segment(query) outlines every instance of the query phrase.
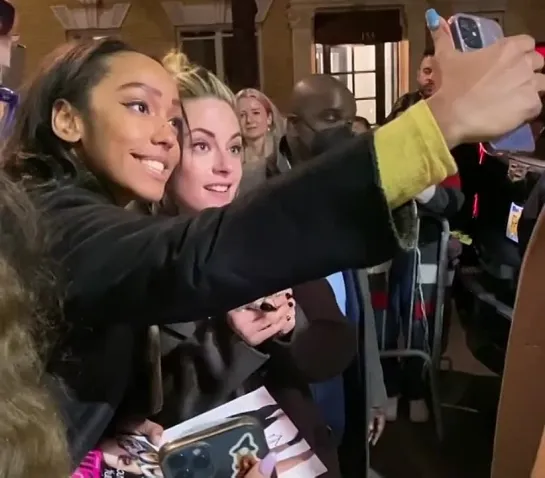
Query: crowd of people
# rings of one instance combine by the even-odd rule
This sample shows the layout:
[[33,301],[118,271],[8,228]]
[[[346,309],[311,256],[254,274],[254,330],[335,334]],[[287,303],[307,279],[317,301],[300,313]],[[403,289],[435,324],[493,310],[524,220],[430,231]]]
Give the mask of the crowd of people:
[[[137,430],[158,445],[162,430],[264,385],[328,469],[326,477],[350,476],[343,468],[354,466],[354,457],[344,458],[342,443],[350,430],[359,429],[374,442],[379,438],[386,398],[368,281],[369,269],[392,260],[406,269],[407,251],[415,241],[412,199],[433,213],[443,214],[457,207],[456,167],[449,150],[460,144],[496,138],[535,116],[541,111],[540,93],[545,92],[542,57],[534,51],[534,40],[527,36],[510,37],[482,50],[464,54],[454,50],[446,22],[433,10],[426,13],[435,46],[433,65],[441,75],[440,85],[374,131],[365,118],[357,117],[355,99],[342,83],[327,75],[313,75],[295,84],[289,110],[281,114],[266,95],[250,88],[235,94],[213,74],[175,51],[159,62],[116,39],[69,43],[51,52],[22,91],[17,113],[3,148],[3,171],[0,177],[0,260],[3,358],[0,379],[1,476],[66,478],[107,438],[120,431]],[[270,476],[282,467],[271,453],[251,469],[247,477]],[[436,254],[437,241],[420,231],[421,250]],[[385,380],[391,399],[399,395],[391,383]],[[420,388],[409,399],[422,400]]]

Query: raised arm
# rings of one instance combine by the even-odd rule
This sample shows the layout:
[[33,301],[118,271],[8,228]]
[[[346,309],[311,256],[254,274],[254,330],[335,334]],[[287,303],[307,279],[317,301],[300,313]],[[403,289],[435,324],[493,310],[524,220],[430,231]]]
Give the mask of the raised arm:
[[[40,196],[55,235],[53,252],[66,274],[66,309],[88,322],[135,321],[142,323],[168,323],[213,316],[279,290],[352,267],[368,267],[388,260],[398,248],[398,237],[392,226],[390,207],[399,205],[432,183],[438,182],[455,170],[454,163],[426,104],[422,103],[372,136],[358,137],[317,158],[310,164],[270,181],[263,187],[223,208],[206,210],[195,217],[146,217],[109,204],[99,196],[76,186],[57,187],[49,191],[42,190]],[[399,162],[400,153],[408,156]],[[405,171],[398,164],[407,163]]]

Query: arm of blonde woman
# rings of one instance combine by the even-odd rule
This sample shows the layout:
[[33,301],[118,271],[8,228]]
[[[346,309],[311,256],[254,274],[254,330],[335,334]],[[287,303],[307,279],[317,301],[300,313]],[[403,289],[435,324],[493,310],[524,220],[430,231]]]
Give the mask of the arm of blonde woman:
[[287,341],[280,339],[265,343],[262,349],[270,355],[270,359],[267,365],[268,370],[275,376],[275,380],[281,383],[293,380],[294,375],[299,380],[309,383],[320,382],[335,377],[344,371],[356,354],[355,328],[346,319],[338,307],[333,290],[326,279],[320,279],[293,287],[294,299],[297,303],[295,318],[295,328]]

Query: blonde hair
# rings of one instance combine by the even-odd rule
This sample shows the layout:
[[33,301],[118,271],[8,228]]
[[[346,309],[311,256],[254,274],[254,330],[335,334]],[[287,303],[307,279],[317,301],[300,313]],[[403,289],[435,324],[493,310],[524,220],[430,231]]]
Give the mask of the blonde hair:
[[50,331],[45,317],[52,302],[43,302],[44,298],[55,296],[51,274],[42,266],[45,253],[43,234],[36,211],[25,193],[0,172],[0,285],[0,442],[0,476],[15,478],[64,478],[70,475],[70,466],[65,434],[58,412],[44,382],[44,370],[41,359],[46,355],[45,340]]
[[250,162],[257,161],[264,158],[275,163],[279,145],[281,139],[285,133],[285,119],[269,97],[259,90],[252,88],[246,88],[238,92],[235,97],[237,104],[240,99],[247,98],[252,98],[257,100],[264,108],[268,115],[270,115],[272,120],[269,130],[266,134],[265,140],[263,144],[263,151],[256,151],[247,147],[245,154],[245,161]]
[[235,110],[235,96],[228,86],[223,83],[216,75],[204,68],[191,62],[185,54],[177,50],[172,50],[163,58],[162,63],[167,71],[173,76],[177,83],[180,95],[184,99],[189,99],[209,97],[217,98],[226,102]]
[[235,98],[237,102],[243,98],[254,98],[263,106],[267,114],[271,115],[272,121],[270,132],[276,136],[283,136],[285,129],[285,122],[284,118],[278,109],[269,97],[259,90],[252,88],[241,89],[236,95]]

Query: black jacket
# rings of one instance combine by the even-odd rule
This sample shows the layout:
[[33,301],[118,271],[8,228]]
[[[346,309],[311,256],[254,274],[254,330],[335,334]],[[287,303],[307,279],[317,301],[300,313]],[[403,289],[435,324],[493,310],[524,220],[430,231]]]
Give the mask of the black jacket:
[[236,200],[225,208],[205,210],[196,217],[149,217],[117,207],[103,194],[76,178],[54,179],[32,188],[32,193],[43,210],[53,235],[53,256],[61,265],[65,287],[62,339],[48,369],[64,381],[66,387],[59,392],[69,431],[72,455],[76,464],[94,446],[114,414],[121,410],[146,412],[142,386],[147,326],[207,318],[296,284],[323,277],[340,270],[371,267],[389,260],[397,250],[398,244],[387,203],[380,187],[372,135],[355,138],[301,167]]

